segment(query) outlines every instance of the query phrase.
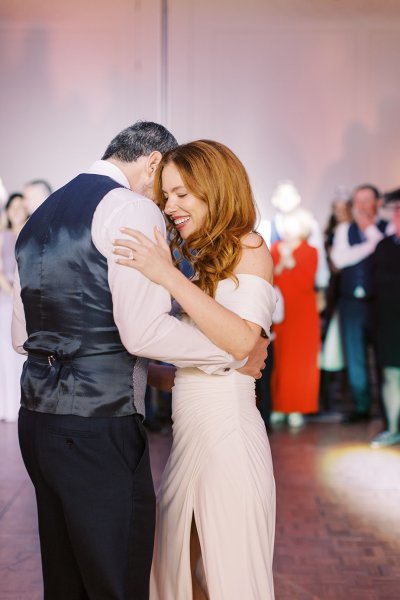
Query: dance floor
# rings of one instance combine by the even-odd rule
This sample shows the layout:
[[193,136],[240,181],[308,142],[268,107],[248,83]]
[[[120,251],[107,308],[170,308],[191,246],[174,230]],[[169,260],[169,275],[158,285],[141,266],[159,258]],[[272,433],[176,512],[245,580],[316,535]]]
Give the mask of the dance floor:
[[[400,600],[400,447],[384,450],[371,450],[366,442],[380,429],[380,421],[374,420],[370,424],[348,426],[332,423],[310,423],[296,433],[283,429],[270,435],[277,485],[277,521],[275,559],[275,578],[276,600]],[[0,423],[0,600],[38,600],[42,597],[40,564],[34,495],[19,455],[15,425]],[[156,485],[168,454],[170,439],[169,435],[150,434],[153,472]],[[197,592],[196,600],[203,597]]]

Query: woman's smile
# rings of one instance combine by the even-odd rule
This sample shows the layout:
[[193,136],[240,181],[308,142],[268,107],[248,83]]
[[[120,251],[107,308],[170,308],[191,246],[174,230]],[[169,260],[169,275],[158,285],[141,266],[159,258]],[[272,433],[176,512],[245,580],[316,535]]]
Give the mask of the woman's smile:
[[173,221],[175,228],[179,231],[183,229],[190,219],[190,215],[182,216],[174,215],[169,218]]
[[208,208],[205,202],[191,193],[185,184],[177,168],[174,163],[169,163],[164,168],[162,174],[162,188],[166,202],[164,211],[179,232],[182,239],[186,239],[191,235],[202,227],[208,213]]

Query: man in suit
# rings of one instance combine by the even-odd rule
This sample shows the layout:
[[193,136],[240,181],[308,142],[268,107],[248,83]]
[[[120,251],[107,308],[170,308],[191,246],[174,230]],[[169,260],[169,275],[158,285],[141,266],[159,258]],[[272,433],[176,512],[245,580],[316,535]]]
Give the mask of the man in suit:
[[353,221],[339,224],[334,235],[331,258],[335,266],[341,270],[339,296],[339,314],[343,344],[346,357],[349,385],[355,409],[345,420],[350,424],[370,419],[371,393],[368,371],[368,344],[374,341],[374,306],[373,302],[374,288],[371,272],[371,258],[379,241],[384,237],[387,222],[378,219],[378,209],[381,202],[379,190],[371,184],[357,186],[352,197]]
[[[155,502],[146,434],[142,424],[147,368],[147,357],[184,366],[195,366],[209,373],[223,374],[243,364],[211,343],[199,330],[170,316],[171,301],[167,292],[141,275],[117,265],[112,252],[112,240],[120,236],[121,226],[131,226],[152,238],[155,226],[166,232],[162,214],[151,199],[154,174],[163,153],[177,145],[175,138],[162,126],[152,122],[138,122],[120,133],[112,140],[100,161],[50,196],[33,214],[19,236],[16,249],[18,268],[14,290],[13,343],[16,350],[28,354],[21,380],[21,407],[19,419],[19,433],[22,456],[36,491],[44,583],[44,600],[147,600],[153,544]],[[250,363],[248,375],[256,370]]]

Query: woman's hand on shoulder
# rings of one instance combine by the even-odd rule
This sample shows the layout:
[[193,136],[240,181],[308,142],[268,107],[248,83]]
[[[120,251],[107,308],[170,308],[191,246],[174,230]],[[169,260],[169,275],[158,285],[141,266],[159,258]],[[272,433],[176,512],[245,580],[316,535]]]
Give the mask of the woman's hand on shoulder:
[[273,282],[273,261],[269,250],[264,240],[260,234],[252,232],[242,237],[241,241],[243,250],[241,258],[235,270],[236,273],[249,274],[257,275],[272,284]]
[[128,238],[113,240],[114,248],[112,252],[118,256],[116,262],[120,264],[137,270],[154,282],[165,286],[165,279],[168,278],[168,274],[176,270],[173,265],[171,253],[168,245],[157,227],[154,229],[155,243],[142,233],[136,230],[125,227],[121,229],[122,233],[129,236]]

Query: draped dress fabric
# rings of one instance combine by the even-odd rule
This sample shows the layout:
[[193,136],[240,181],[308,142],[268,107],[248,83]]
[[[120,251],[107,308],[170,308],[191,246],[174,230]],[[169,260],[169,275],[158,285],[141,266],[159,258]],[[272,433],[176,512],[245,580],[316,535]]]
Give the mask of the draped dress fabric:
[[[18,413],[20,406],[20,380],[23,364],[27,358],[18,354],[13,350],[11,335],[12,307],[12,296],[1,289],[0,290],[0,418],[10,422],[17,421]],[[16,263],[14,255],[16,236],[10,229],[1,232],[0,247],[3,270],[3,275],[11,285],[13,279]]]
[[[272,566],[275,526],[275,487],[270,449],[264,423],[255,403],[255,380],[234,370],[225,376],[207,374],[195,368],[177,369],[173,394],[173,445],[163,476],[157,504],[157,527],[151,583],[151,600],[192,600],[192,584],[190,568],[190,533],[193,516],[198,532],[209,600],[274,600]],[[276,302],[274,288],[259,276],[239,274],[239,287],[230,279],[219,282],[216,300],[245,319],[258,324],[268,332]]]

